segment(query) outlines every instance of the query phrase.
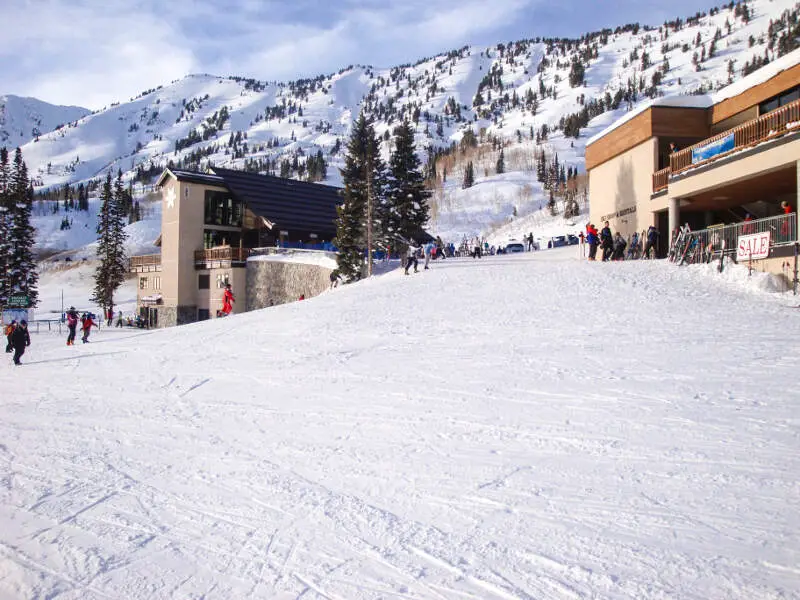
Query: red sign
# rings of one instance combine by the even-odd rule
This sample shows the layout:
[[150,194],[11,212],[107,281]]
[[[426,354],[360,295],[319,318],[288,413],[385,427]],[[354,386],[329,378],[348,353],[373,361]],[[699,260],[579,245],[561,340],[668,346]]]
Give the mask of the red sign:
[[741,236],[738,238],[737,255],[737,261],[763,259],[769,257],[770,245],[770,231],[755,234]]

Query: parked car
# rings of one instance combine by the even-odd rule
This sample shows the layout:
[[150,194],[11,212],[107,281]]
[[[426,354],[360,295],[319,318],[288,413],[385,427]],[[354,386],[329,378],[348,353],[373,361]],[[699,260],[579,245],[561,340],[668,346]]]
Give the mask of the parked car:
[[567,237],[562,235],[562,236],[552,236],[548,242],[548,248],[554,248],[559,247],[568,246],[569,244]]
[[516,241],[512,241],[505,245],[504,252],[507,253],[520,253],[525,251],[525,246],[520,242]]
[[572,234],[568,234],[567,237],[569,245],[577,245],[579,244],[579,240],[578,236]]

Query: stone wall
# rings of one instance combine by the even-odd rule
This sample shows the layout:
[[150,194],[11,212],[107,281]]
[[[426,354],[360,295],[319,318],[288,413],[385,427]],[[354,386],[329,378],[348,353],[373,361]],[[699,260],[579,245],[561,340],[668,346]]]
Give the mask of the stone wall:
[[322,266],[285,261],[256,261],[250,260],[247,264],[246,311],[255,310],[298,300],[302,294],[307,299],[317,295],[330,288],[330,274],[333,269]]

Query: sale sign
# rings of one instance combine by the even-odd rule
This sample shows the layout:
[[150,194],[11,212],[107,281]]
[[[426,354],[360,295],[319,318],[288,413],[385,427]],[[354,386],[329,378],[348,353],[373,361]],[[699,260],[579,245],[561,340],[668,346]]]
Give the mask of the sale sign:
[[763,259],[769,257],[770,245],[770,231],[755,234],[739,236],[737,250],[737,261]]

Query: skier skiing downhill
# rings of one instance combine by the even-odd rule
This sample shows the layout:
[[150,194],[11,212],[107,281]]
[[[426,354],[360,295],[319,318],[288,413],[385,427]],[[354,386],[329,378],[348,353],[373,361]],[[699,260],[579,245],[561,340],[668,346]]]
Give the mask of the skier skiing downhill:
[[231,289],[231,284],[227,282],[223,296],[222,316],[227,316],[231,313],[232,309],[232,305],[235,301],[235,299]]

